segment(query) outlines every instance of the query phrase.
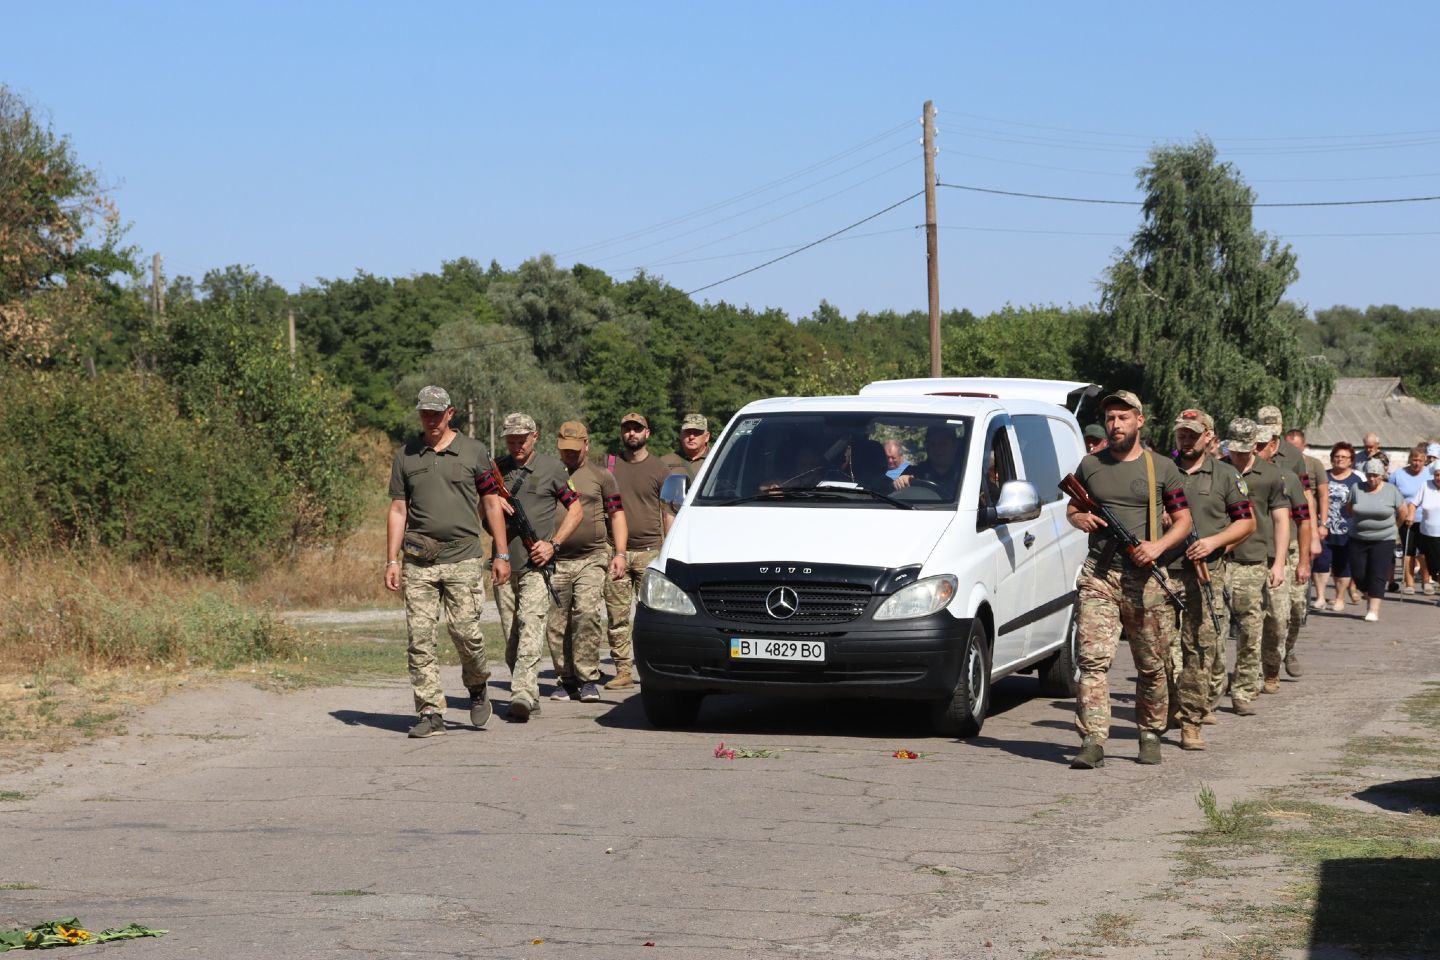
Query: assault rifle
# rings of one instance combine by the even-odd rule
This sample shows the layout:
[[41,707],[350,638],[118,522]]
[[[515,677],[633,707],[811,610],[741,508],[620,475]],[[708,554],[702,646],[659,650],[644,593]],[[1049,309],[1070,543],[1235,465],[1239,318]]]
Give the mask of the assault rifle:
[[[500,496],[511,505],[513,512],[506,524],[513,522],[527,553],[540,539],[517,496],[524,482],[524,477],[517,481],[513,491],[507,488],[497,462],[492,460],[491,474]],[[538,568],[548,591],[557,606],[561,604],[560,598],[552,583],[552,573],[551,562]],[[499,536],[505,536],[503,531]]]
[[1077,477],[1073,473],[1065,475],[1058,488],[1069,497],[1081,511],[1097,515],[1107,524],[1100,532],[1107,534],[1125,549],[1127,555],[1136,566],[1147,571],[1162,589],[1177,610],[1183,612],[1185,608],[1183,601],[1172,589],[1163,570],[1156,565],[1144,562],[1137,558],[1135,551],[1141,541],[1121,525],[1110,510],[1092,497]]
[[[1221,619],[1215,608],[1214,590],[1207,561],[1203,560],[1191,560],[1202,590],[1208,612],[1216,631],[1217,636],[1222,632]],[[1186,537],[1185,544],[1187,548],[1195,543],[1198,539],[1192,525],[1190,533]]]

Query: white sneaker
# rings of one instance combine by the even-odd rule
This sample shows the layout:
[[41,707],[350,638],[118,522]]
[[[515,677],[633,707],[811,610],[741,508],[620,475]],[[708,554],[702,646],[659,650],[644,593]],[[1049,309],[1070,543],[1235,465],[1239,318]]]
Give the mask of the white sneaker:
[[1424,594],[1429,595],[1436,595],[1436,585],[1435,581],[1427,581],[1424,585],[1423,590]]
[[1368,622],[1377,622],[1379,618],[1377,613],[1373,612],[1367,612],[1364,617],[1364,620]]
[[1414,595],[1416,591],[1414,585],[1407,585],[1403,587],[1401,592],[1406,595]]

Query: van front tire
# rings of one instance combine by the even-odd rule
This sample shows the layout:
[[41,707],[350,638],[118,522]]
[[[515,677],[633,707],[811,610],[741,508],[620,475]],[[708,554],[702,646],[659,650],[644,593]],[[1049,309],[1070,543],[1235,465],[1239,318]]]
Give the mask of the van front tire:
[[1070,698],[1075,696],[1078,685],[1078,605],[1073,611],[1061,648],[1054,654],[1039,664],[1038,673],[1040,689],[1042,695],[1059,698]]
[[704,694],[682,691],[656,689],[649,685],[642,685],[640,693],[642,705],[647,721],[656,729],[671,729],[694,726]]
[[972,622],[954,689],[949,697],[932,703],[930,707],[931,724],[935,733],[946,737],[966,738],[979,735],[990,703],[990,654],[988,638],[982,621],[977,617]]

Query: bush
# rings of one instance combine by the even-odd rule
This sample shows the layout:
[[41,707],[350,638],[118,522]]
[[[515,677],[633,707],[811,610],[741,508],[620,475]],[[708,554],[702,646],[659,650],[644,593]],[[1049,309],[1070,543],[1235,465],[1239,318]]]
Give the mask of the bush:
[[292,488],[269,446],[255,441],[234,420],[219,419],[203,426],[180,418],[169,390],[156,379],[129,374],[105,374],[92,381],[80,375],[9,368],[0,384],[0,494],[13,508],[0,513],[0,537],[12,548],[50,544],[87,548],[104,547],[126,560],[142,559],[193,570],[247,576],[288,545],[296,509]]

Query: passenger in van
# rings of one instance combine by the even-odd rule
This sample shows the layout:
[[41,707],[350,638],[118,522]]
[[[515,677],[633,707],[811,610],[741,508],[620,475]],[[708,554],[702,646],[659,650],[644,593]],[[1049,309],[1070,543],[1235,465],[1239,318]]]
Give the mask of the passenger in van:
[[926,429],[925,440],[926,461],[911,467],[894,481],[894,490],[904,490],[916,480],[937,486],[946,499],[952,500],[957,496],[963,466],[958,459],[959,442],[953,429],[943,426],[932,426]]

